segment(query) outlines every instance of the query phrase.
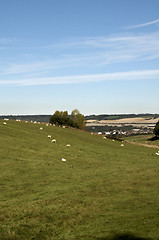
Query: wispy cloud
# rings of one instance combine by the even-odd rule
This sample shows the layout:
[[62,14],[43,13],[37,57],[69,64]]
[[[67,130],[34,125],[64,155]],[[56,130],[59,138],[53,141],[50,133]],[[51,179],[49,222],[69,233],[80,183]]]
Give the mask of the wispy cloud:
[[96,74],[85,75],[65,76],[56,77],[44,78],[46,77],[40,78],[21,78],[18,80],[0,80],[0,85],[22,86],[44,85],[67,84],[84,83],[91,82],[110,81],[115,81],[119,80],[121,81],[136,80],[159,79],[159,70],[144,70],[142,71],[138,71],[118,72],[114,73]]
[[[54,50],[50,49],[48,55],[44,57],[42,53],[38,53],[37,57],[29,55],[23,54],[23,57],[19,57],[19,62],[15,61],[15,57],[12,61],[10,60],[4,61],[4,59],[1,60],[0,69],[0,76],[9,75],[13,75],[33,73],[39,74],[40,77],[42,73],[48,71],[49,75],[53,75],[54,70],[61,71],[67,68],[70,72],[71,76],[71,68],[75,67],[79,67],[80,72],[82,71],[82,67],[87,67],[100,70],[99,68],[106,65],[113,64],[133,62],[137,62],[156,59],[159,59],[159,32],[154,33],[123,35],[114,35],[110,37],[98,37],[86,38],[82,39],[74,44],[74,42],[70,42],[67,47],[69,49],[54,53]],[[79,46],[71,48],[70,46],[75,46]],[[63,46],[61,42],[61,49]]]
[[0,44],[5,44],[15,42],[17,40],[14,38],[0,38]]
[[159,19],[156,19],[156,20],[148,22],[141,24],[130,26],[129,26],[124,29],[132,29],[145,27],[151,25],[155,25],[153,24],[159,23]]
[[[17,53],[16,48],[14,48],[14,56],[9,57],[9,50],[5,57],[0,56],[0,85],[11,85],[26,86],[35,85],[62,84],[79,83],[96,81],[119,80],[151,79],[159,77],[159,70],[150,70],[155,68],[155,66],[151,64],[152,59],[154,65],[154,60],[159,60],[159,32],[150,32],[152,33],[132,34],[114,34],[110,36],[105,36],[82,38],[75,40],[71,40],[60,43],[58,48],[49,45],[47,50],[32,48],[29,53],[28,48],[25,53],[25,48]],[[142,65],[142,69],[146,69],[149,65],[149,71],[127,71],[125,70],[140,69],[139,66],[140,62]],[[99,73],[108,72],[108,66],[111,70],[113,65],[112,73],[98,74]],[[7,43],[7,39],[1,39],[0,43]],[[147,61],[145,66],[143,63]],[[87,75],[86,73],[92,73]]]
[[22,63],[13,63],[13,62],[5,64],[1,64],[0,69],[0,75],[15,75],[32,73],[36,73],[40,75],[41,75],[42,72],[46,72],[47,71],[51,73],[54,70],[62,69],[71,67],[75,66],[79,66],[84,64],[87,62],[85,61],[90,61],[92,56],[84,56],[80,55],[74,56],[75,55],[71,55],[69,56],[62,57],[60,58],[58,57],[54,59],[50,59],[50,57],[49,56],[47,60],[38,60],[36,61],[30,60],[30,62]]
[[8,49],[10,45],[14,44],[16,41],[16,39],[14,38],[0,38],[0,51],[4,51]]

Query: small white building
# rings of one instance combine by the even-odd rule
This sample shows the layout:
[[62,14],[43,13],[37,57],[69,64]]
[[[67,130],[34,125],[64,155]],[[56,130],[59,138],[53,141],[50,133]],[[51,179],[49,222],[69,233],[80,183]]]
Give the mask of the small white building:
[[110,135],[110,132],[105,132],[105,135]]
[[98,132],[98,135],[102,135],[102,132]]

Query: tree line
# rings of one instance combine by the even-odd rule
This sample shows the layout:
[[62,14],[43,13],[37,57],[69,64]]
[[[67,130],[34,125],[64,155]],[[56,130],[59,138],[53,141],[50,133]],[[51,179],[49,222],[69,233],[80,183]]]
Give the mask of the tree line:
[[154,133],[156,137],[159,137],[159,120],[156,124],[155,128],[154,129]]
[[83,115],[79,112],[80,111],[76,109],[72,111],[71,115],[69,115],[67,111],[57,111],[59,110],[55,111],[55,112],[50,118],[50,123],[53,124],[60,126],[65,126],[63,125],[73,127],[79,129],[85,129],[85,120],[84,115]]

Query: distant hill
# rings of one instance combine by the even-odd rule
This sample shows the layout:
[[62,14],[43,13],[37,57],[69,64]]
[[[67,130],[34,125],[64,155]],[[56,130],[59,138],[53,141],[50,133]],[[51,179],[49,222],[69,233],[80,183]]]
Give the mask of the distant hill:
[[154,119],[159,117],[159,114],[152,114],[146,113],[144,114],[116,114],[110,115],[106,114],[96,115],[85,116],[85,120],[95,120],[99,121],[104,120],[115,120],[119,119],[132,118],[144,118],[148,119],[150,118],[154,118]]
[[50,119],[51,115],[2,115],[1,117],[0,115],[0,119],[9,118],[7,119],[14,120],[19,119],[23,121],[32,121],[43,122],[48,123]]
[[[85,116],[85,120],[95,120],[99,121],[104,120],[115,120],[129,118],[144,118],[148,120],[150,118],[155,118],[153,119],[159,118],[159,114],[152,114],[146,113],[144,114],[111,114],[107,114],[93,115]],[[44,122],[48,123],[52,115],[2,115],[1,114],[0,119],[9,118],[10,120],[14,120],[18,119],[26,121],[31,121]]]

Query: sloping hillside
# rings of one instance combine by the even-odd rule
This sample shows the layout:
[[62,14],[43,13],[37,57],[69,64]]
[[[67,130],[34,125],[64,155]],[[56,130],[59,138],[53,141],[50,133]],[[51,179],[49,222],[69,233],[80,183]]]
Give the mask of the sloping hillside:
[[[84,240],[115,239],[115,236],[124,236],[125,233],[130,233],[134,237],[150,238],[154,240],[158,238],[159,220],[158,214],[159,208],[158,202],[159,196],[159,184],[158,180],[159,164],[159,157],[154,153],[158,150],[137,146],[127,143],[122,143],[108,139],[104,139],[100,136],[95,135],[85,132],[72,129],[55,127],[48,125],[11,121],[7,121],[3,124],[4,121],[0,120],[0,167],[1,171],[0,180],[1,184],[0,191],[1,195],[0,202],[0,217],[1,221],[0,232],[0,239],[6,240],[13,239],[59,240],[63,239],[68,240]],[[52,139],[56,139],[56,143],[51,142]],[[64,163],[62,157],[67,160]],[[47,137],[51,134],[51,139]],[[65,146],[70,143],[70,147]]]

